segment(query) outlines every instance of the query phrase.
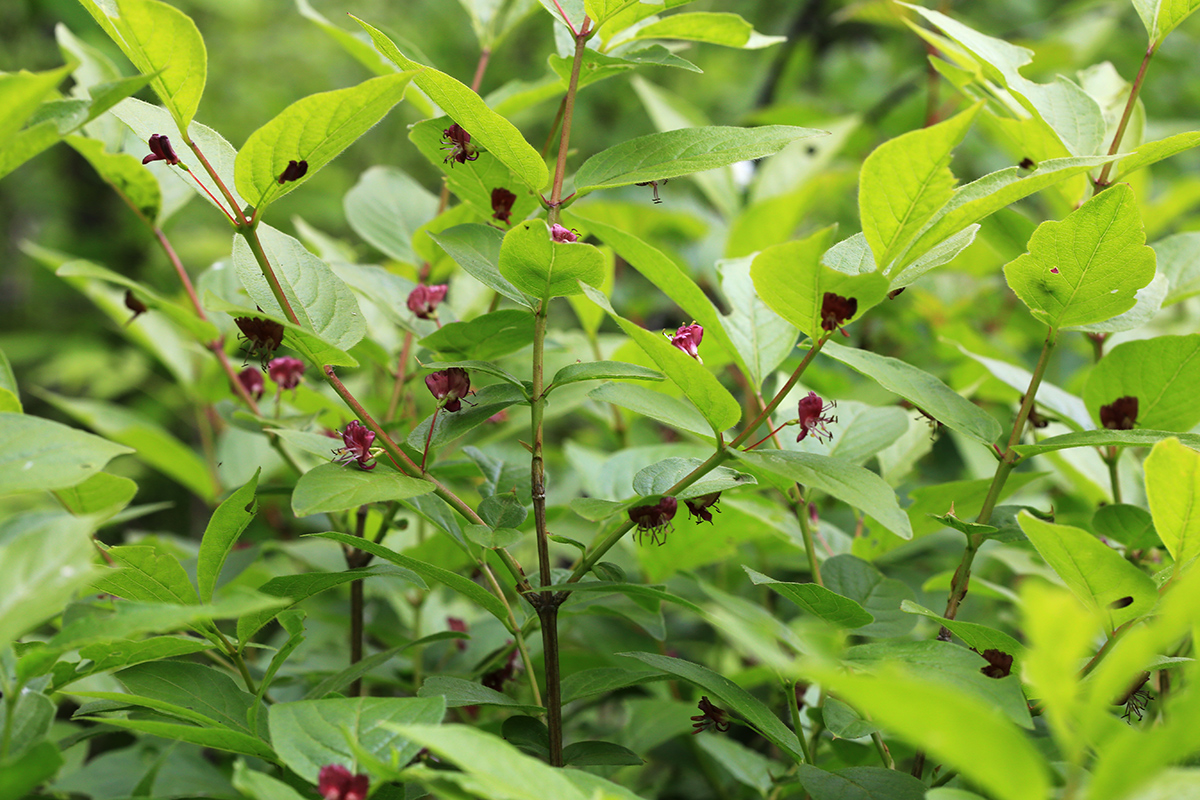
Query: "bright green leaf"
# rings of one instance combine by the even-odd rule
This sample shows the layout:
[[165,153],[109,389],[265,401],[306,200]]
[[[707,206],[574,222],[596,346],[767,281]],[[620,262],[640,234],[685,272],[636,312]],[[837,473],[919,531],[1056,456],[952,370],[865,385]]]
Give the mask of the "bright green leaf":
[[97,514],[104,518],[110,517],[127,505],[137,493],[138,487],[135,482],[127,478],[101,472],[75,486],[55,491],[55,496],[69,512],[77,516]]
[[211,601],[215,587],[226,559],[239,537],[257,513],[256,491],[261,468],[259,468],[249,482],[234,492],[213,512],[201,541],[196,571],[199,593],[202,603]]
[[15,413],[0,412],[0,494],[7,495],[22,492],[61,489],[76,486],[101,471],[108,462],[116,456],[133,452],[130,448],[46,419]]
[[603,256],[595,246],[577,242],[554,242],[544,222],[540,220],[531,220],[515,226],[506,235],[500,251],[498,266],[501,275],[518,289],[536,298],[547,300],[554,297],[579,294],[579,282],[591,285],[599,283],[603,276]]
[[1184,336],[1164,336],[1121,343],[1109,351],[1091,371],[1084,387],[1083,399],[1093,419],[1099,421],[1101,408],[1123,397],[1137,398],[1137,412],[1135,422],[1137,429],[1185,432],[1200,423],[1200,406],[1195,401],[1200,388],[1200,334]]
[[150,172],[134,157],[126,153],[110,153],[105,150],[104,142],[80,136],[68,136],[66,142],[83,156],[106,182],[149,222],[154,223],[158,218],[163,203],[158,183]]
[[302,475],[293,491],[292,500],[293,512],[299,517],[353,509],[368,503],[407,499],[433,491],[433,485],[420,479],[401,474],[386,464],[377,464],[374,470],[364,470],[355,465],[330,463],[321,465]]
[[778,581],[742,565],[752,581],[755,585],[765,585],[806,611],[819,617],[837,626],[847,628],[858,628],[873,622],[874,617],[855,601],[837,594],[822,586],[814,583],[798,583]]
[[1155,528],[1160,538],[1177,565],[1186,565],[1200,553],[1200,515],[1193,516],[1200,496],[1200,453],[1182,444],[1176,439],[1170,438],[1156,444],[1144,463],[1146,491]]
[[1200,0],[1133,0],[1133,4],[1149,35],[1151,49],[1155,51],[1168,34],[1200,6]]
[[116,0],[121,15],[115,20],[115,26],[120,35],[116,42],[143,75],[158,74],[151,81],[152,86],[182,131],[188,129],[203,93],[207,71],[207,55],[203,39],[191,18],[174,7],[157,0]]
[[746,49],[759,49],[783,42],[787,37],[766,36],[756,32],[750,24],[737,14],[710,12],[694,12],[671,15],[638,29],[633,39],[679,39]]

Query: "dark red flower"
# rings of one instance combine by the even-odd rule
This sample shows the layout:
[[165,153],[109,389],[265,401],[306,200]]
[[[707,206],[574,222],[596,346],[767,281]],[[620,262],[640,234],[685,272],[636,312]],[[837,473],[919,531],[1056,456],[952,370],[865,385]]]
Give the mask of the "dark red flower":
[[[496,669],[489,672],[482,676],[481,680],[482,686],[501,692],[505,683],[515,678],[519,667],[518,652],[514,646],[510,651],[505,663]],[[511,646],[511,639],[507,642]]]
[[444,370],[426,375],[425,381],[428,388],[439,403],[447,412],[455,412],[461,409],[461,401],[470,391],[470,377],[466,370],[456,367],[452,367]]
[[281,185],[287,182],[298,180],[306,174],[308,167],[306,160],[290,160],[288,165],[279,177],[278,182]]
[[714,730],[720,732],[727,732],[731,726],[728,720],[728,712],[712,704],[706,696],[702,696],[697,709],[701,711],[700,715],[689,717],[693,722],[693,735],[708,730]]
[[284,334],[284,328],[282,324],[271,320],[247,317],[238,317],[233,320],[249,345],[246,355],[247,359],[258,357],[263,370],[266,371],[266,362],[282,342]]
[[283,390],[293,389],[297,387],[305,370],[304,362],[298,359],[284,356],[271,360],[268,365],[268,373],[272,381],[276,383]]
[[716,505],[720,498],[720,492],[714,492],[697,497],[685,500],[686,505],[690,514],[696,518],[696,523],[707,522],[712,523],[712,514],[710,508],[720,513],[720,509]]
[[475,148],[471,143],[471,135],[455,122],[448,128],[443,130],[443,142],[445,146],[441,149],[450,151],[443,163],[448,162],[452,160],[460,164],[477,160],[479,155]]
[[702,325],[693,323],[679,327],[674,336],[670,337],[671,344],[685,353],[703,363],[698,353],[698,347],[702,340],[704,332]]
[[[450,631],[466,633],[468,629],[466,622],[460,618],[452,617],[447,617],[447,624]],[[456,639],[456,646],[459,651],[465,651],[467,648],[467,641],[463,639]]]
[[376,434],[356,420],[349,423],[341,434],[344,446],[333,451],[335,455],[334,463],[348,464],[356,461],[362,470],[371,470],[377,465],[372,462],[373,457],[371,450]]
[[167,136],[157,134],[153,134],[148,141],[148,144],[151,154],[143,158],[142,164],[144,165],[154,161],[164,161],[169,165],[176,165],[180,161],[174,150]]
[[846,298],[831,292],[826,292],[823,296],[821,312],[821,327],[828,332],[839,328],[844,336],[850,335],[841,327],[857,313],[857,298]]
[[1013,662],[1013,656],[997,649],[986,649],[980,654],[989,664],[979,670],[987,677],[998,679],[1010,675]]
[[126,323],[126,327],[139,316],[148,310],[147,306],[133,294],[132,290],[127,289],[124,298],[124,303],[127,309],[134,313]]
[[419,283],[410,293],[407,299],[407,308],[420,319],[431,319],[436,317],[436,308],[443,301],[448,289],[448,285],[441,285],[427,286]]
[[324,800],[365,800],[369,787],[369,777],[366,773],[353,775],[344,766],[334,764],[324,766],[320,769],[318,779],[318,789]]
[[264,390],[264,382],[261,371],[257,370],[252,367],[245,367],[237,376],[239,383],[245,388],[246,392],[256,400],[262,397]]
[[[628,512],[629,518],[637,525],[639,544],[644,533],[648,531],[651,535],[651,544],[665,544],[665,534],[672,529],[671,521],[676,513],[678,504],[676,498],[672,496],[663,496],[656,504],[633,507]],[[662,541],[658,539],[660,532],[663,536]]]
[[653,197],[652,202],[655,204],[661,204],[662,200],[660,199],[658,189],[659,185],[665,185],[668,183],[668,179],[663,179],[656,181],[649,181],[637,183],[634,185],[641,186],[651,186]]
[[1102,425],[1107,429],[1118,430],[1132,430],[1136,422],[1139,405],[1138,398],[1133,396],[1124,396],[1115,400],[1110,404],[1101,406],[1099,414]]
[[814,392],[811,391],[799,401],[797,423],[802,427],[796,441],[801,441],[811,432],[818,440],[827,441],[832,440],[832,433],[827,430],[827,423],[837,423],[837,417],[824,415],[829,411],[836,407],[836,402],[825,403],[823,399]]
[[557,243],[575,243],[578,239],[578,234],[572,230],[566,228],[561,225],[556,223],[551,228],[552,240]]
[[514,193],[503,187],[497,187],[491,191],[491,202],[493,210],[493,218],[509,225],[512,211],[512,207],[517,198]]

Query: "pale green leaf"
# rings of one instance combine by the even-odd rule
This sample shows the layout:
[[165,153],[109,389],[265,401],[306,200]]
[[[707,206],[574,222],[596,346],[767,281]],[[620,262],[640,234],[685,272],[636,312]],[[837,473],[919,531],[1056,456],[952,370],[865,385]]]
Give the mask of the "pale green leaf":
[[638,29],[633,39],[674,39],[694,41],[744,49],[758,49],[783,42],[787,37],[765,36],[756,32],[750,24],[737,14],[718,12],[692,12],[668,16]]
[[596,400],[613,404],[680,430],[686,431],[706,439],[713,439],[713,433],[705,418],[690,404],[664,393],[634,384],[606,383],[589,392],[588,396]]
[[1177,565],[1185,565],[1200,554],[1200,514],[1196,513],[1200,492],[1200,453],[1180,443],[1178,439],[1170,438],[1156,444],[1144,463],[1146,491],[1155,529]]
[[1133,0],[1133,4],[1149,35],[1151,49],[1155,51],[1168,34],[1200,6],[1200,0]]
[[1135,429],[1131,430],[1114,430],[1100,429],[1069,433],[1042,439],[1035,444],[1017,445],[1012,449],[1024,457],[1070,448],[1089,447],[1110,447],[1114,446],[1149,447],[1165,439],[1178,438],[1191,447],[1200,448],[1200,435],[1172,431]]
[[426,678],[418,692],[419,698],[438,698],[443,700],[446,707],[457,708],[465,706],[490,705],[533,714],[539,714],[544,712],[541,706],[523,704],[501,692],[472,681],[445,675],[434,675]]
[[452,227],[435,234],[430,232],[430,237],[436,243],[467,272],[485,285],[522,306],[532,308],[531,300],[501,275],[498,266],[504,233],[489,225],[467,224]]
[[46,419],[16,413],[0,412],[0,495],[68,488],[79,484],[101,471],[108,462],[116,456],[133,452],[131,448]]
[[[89,521],[64,514],[49,519],[42,525],[13,536],[6,536],[0,543],[0,584],[5,588],[0,594],[0,641],[13,642],[49,618],[58,615],[74,594],[94,577],[92,564],[94,552]],[[0,452],[7,452],[8,448],[0,446]]]
[[534,316],[524,309],[502,309],[473,318],[469,321],[446,323],[434,332],[420,340],[419,344],[447,360],[458,359],[469,361],[490,361],[515,352],[531,345],[534,339]]
[[[1044,380],[1039,384],[1036,396],[1037,405],[1058,415],[1066,425],[1079,430],[1087,430],[1095,427],[1082,399]],[[1027,369],[1005,362],[975,354],[959,345],[959,350],[965,355],[980,363],[997,379],[1022,394],[1028,390],[1032,375]]]
[[772,310],[757,294],[751,274],[752,255],[742,258],[717,262],[717,267],[721,280],[721,289],[730,307],[730,313],[722,316],[722,320],[731,340],[736,343],[747,365],[751,382],[756,387],[761,387],[766,376],[773,372],[793,352],[798,334],[797,328]]
[[359,236],[386,255],[399,261],[415,264],[420,262],[412,248],[412,238],[417,229],[436,216],[439,199],[401,170],[391,167],[375,166],[362,173],[358,181],[345,195],[343,205],[347,222]]
[[546,390],[547,394],[551,387],[559,387],[577,382],[599,380],[632,380],[663,381],[665,376],[658,372],[638,365],[612,361],[595,361],[567,365],[556,372]]
[[1169,283],[1169,289],[1163,304],[1169,306],[1200,293],[1200,232],[1189,231],[1173,235],[1159,240],[1151,245],[1157,256],[1157,273],[1166,277]]
[[426,481],[399,473],[388,464],[377,462],[375,470],[363,470],[356,464],[347,465],[332,463],[320,465],[300,476],[292,495],[293,512],[298,517],[353,509],[368,503],[407,499],[433,491],[434,486]]

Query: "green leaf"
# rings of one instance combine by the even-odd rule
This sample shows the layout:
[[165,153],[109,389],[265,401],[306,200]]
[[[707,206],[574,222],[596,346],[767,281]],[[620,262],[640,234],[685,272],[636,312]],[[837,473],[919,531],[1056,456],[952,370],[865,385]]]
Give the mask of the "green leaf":
[[72,67],[68,65],[54,70],[38,73],[23,72],[0,74],[0,152],[12,145],[12,141],[27,121],[37,110],[42,102],[71,71]]
[[304,800],[304,796],[287,784],[262,772],[252,769],[246,765],[245,761],[239,759],[235,762],[232,782],[235,789],[244,795],[257,800]]
[[[1037,405],[1058,415],[1066,425],[1079,430],[1085,430],[1095,426],[1082,399],[1044,380],[1038,386],[1036,398]],[[1033,374],[1021,367],[975,354],[959,345],[958,349],[964,354],[981,364],[997,379],[1021,394],[1027,391]]]
[[721,289],[730,307],[730,313],[722,316],[723,325],[743,356],[749,371],[749,377],[754,387],[760,387],[766,377],[778,367],[794,349],[798,333],[797,328],[769,308],[756,291],[751,275],[752,255],[743,258],[721,261],[716,264],[721,280]]
[[459,678],[441,675],[427,677],[418,691],[418,698],[443,698],[445,707],[453,708],[476,705],[498,706],[528,713],[539,714],[545,712],[540,706],[523,704],[500,692],[477,683]]
[[1138,429],[1185,432],[1200,424],[1200,409],[1194,399],[1200,390],[1200,334],[1183,336],[1164,336],[1122,343],[1110,350],[1091,371],[1084,387],[1083,398],[1091,417],[1099,422],[1099,408],[1127,395],[1138,399],[1136,423]]
[[580,293],[579,283],[598,284],[603,278],[603,256],[595,246],[582,243],[561,243],[553,241],[549,230],[541,219],[536,219],[516,225],[506,234],[501,248],[498,265],[501,275],[518,289],[534,297],[546,300],[554,297],[571,295]]
[[851,767],[831,772],[823,770],[808,764],[800,764],[797,777],[807,793],[815,800],[900,800],[920,800],[926,797],[927,786],[920,780],[900,771],[876,767]]
[[856,371],[873,379],[886,389],[905,398],[948,427],[986,445],[991,444],[1001,433],[1000,425],[995,419],[951,389],[935,377],[902,361],[863,350],[842,346],[829,341],[822,349],[822,353],[842,362]]
[[6,752],[11,757],[17,757],[46,738],[54,721],[57,707],[45,694],[25,688],[11,705],[6,704]]
[[103,470],[104,466],[114,457],[134,451],[130,448],[52,421],[18,413],[0,412],[0,495],[68,488],[80,484]]
[[874,621],[874,617],[856,602],[815,583],[795,583],[778,581],[743,565],[743,568],[755,585],[765,585],[806,611],[817,616],[838,627],[847,628],[859,628]]
[[864,161],[860,177],[859,208],[864,233],[877,265],[887,267],[922,228],[953,197],[956,181],[949,168],[951,153],[963,140],[983,103],[977,103],[965,111],[943,122],[893,138],[876,148]]
[[639,385],[620,383],[605,383],[589,392],[588,396],[597,401],[611,403],[668,426],[691,433],[706,439],[714,440],[713,433],[705,418],[690,404],[671,396]]
[[1092,519],[1092,527],[1098,535],[1118,542],[1130,549],[1145,549],[1158,546],[1161,541],[1156,532],[1151,514],[1145,508],[1129,504],[1115,503],[1098,507]]
[[733,455],[749,464],[807,486],[822,490],[872,517],[888,530],[903,539],[912,539],[913,533],[908,517],[899,507],[894,490],[877,475],[861,467],[840,459],[809,453],[786,451],[732,451]]
[[1036,317],[1056,329],[1105,321],[1133,308],[1137,290],[1147,285],[1155,274],[1155,252],[1144,245],[1145,236],[1135,196],[1129,185],[1121,184],[1095,196],[1061,222],[1049,221],[1041,224],[1030,239],[1029,252],[1005,266],[1005,276],[1010,286]]
[[129,504],[138,490],[137,484],[130,479],[102,472],[73,487],[54,491],[56,497],[68,511],[77,516],[95,514],[99,517],[107,519]]
[[1169,290],[1164,302],[1164,306],[1169,306],[1200,293],[1200,232],[1183,232],[1158,240],[1151,245],[1157,255],[1157,274],[1166,277],[1169,283]]
[[[325,262],[307,250],[300,241],[264,224],[259,224],[257,234],[267,258],[301,327],[312,332],[329,344],[341,350],[347,350],[359,342],[366,333],[366,325],[353,292],[330,268]],[[253,301],[268,314],[284,316],[246,238],[234,235],[233,259],[240,280]]]
[[[283,343],[299,353],[312,364],[318,366],[326,365],[351,367],[358,366],[358,362],[344,350],[328,342],[316,333],[294,324],[278,313],[269,313],[231,303],[217,296],[210,291],[206,291],[202,302],[207,310],[224,312],[234,317],[245,317],[270,320],[284,326]],[[359,316],[340,315],[327,317],[333,334],[347,332],[347,326],[366,325]],[[348,294],[352,302],[354,295]],[[328,298],[322,298],[322,304]]]
[[95,573],[92,563],[94,548],[91,539],[91,528],[87,521],[62,515],[48,518],[43,524],[16,534],[7,534],[0,542],[0,584],[6,588],[0,595],[0,634],[5,642],[12,642],[49,618],[58,614],[77,590],[91,580]]
[[543,188],[549,177],[545,162],[508,120],[491,110],[477,94],[459,81],[435,69],[419,64],[403,55],[393,41],[374,27],[351,15],[368,33],[381,53],[404,70],[419,70],[413,79],[449,116],[472,136],[472,143],[477,143],[494,155],[530,188],[536,191]]
[[1023,657],[1026,648],[1014,638],[1000,631],[981,624],[948,619],[912,601],[906,600],[901,603],[901,608],[905,613],[918,614],[934,620],[957,636],[970,648],[980,653],[992,648],[1008,654],[1014,658],[1013,673],[1019,674],[1019,660]]
[[1144,143],[1131,154],[1120,161],[1117,168],[1115,177],[1111,179],[1112,184],[1126,182],[1129,175],[1136,171],[1194,147],[1200,144],[1200,131],[1189,131],[1155,141]]
[[832,228],[826,228],[802,240],[792,241],[766,248],[753,259],[750,274],[759,297],[777,314],[814,339],[821,339],[827,332],[823,327],[822,307],[825,295],[830,292],[857,301],[856,313],[843,322],[843,326],[857,319],[885,298],[888,291],[888,280],[880,273],[849,275],[821,264],[821,256],[828,249]]
[[878,726],[864,719],[852,708],[834,697],[828,696],[820,710],[822,720],[829,731],[836,737],[854,739],[863,737],[879,731]]
[[[81,717],[84,719],[132,731],[140,732],[170,740],[176,740],[218,750],[244,754],[270,761],[276,761],[274,751],[262,739],[239,731],[221,727],[201,727],[191,724],[144,719],[124,719],[109,717]],[[129,697],[113,693],[115,697]]]
[[838,401],[836,421],[828,426],[833,436],[832,440],[823,442],[814,436],[806,437],[802,442],[795,442],[788,436],[784,441],[784,448],[833,457],[861,466],[868,459],[889,447],[908,431],[910,426],[910,413],[897,406],[870,406],[854,401]]
[[7,175],[24,163],[59,141],[60,136],[54,122],[48,120],[21,131],[0,148],[0,177]]
[[185,708],[213,724],[264,738],[265,729],[253,730],[247,724],[247,714],[257,701],[254,696],[238,688],[233,679],[225,673],[201,664],[176,661],[164,661],[137,665],[118,672],[114,676],[133,695]]
[[226,558],[242,533],[257,513],[256,493],[261,466],[246,484],[231,494],[215,511],[209,521],[202,539],[198,555],[196,571],[199,595],[202,602],[210,602]]
[[878,674],[853,674],[829,668],[807,670],[808,674],[845,700],[866,713],[882,727],[915,747],[927,750],[940,761],[956,769],[967,779],[1001,800],[1025,800],[1046,795],[1049,785],[1047,764],[1034,746],[998,709],[958,688],[910,676],[895,670],[886,670]]
[[[1020,527],[1046,562],[1062,579],[1080,601],[1092,611],[1108,615],[1114,628],[1149,611],[1158,599],[1157,589],[1153,580],[1117,552],[1082,529],[1042,521],[1024,511],[1017,516]],[[1112,604],[1130,597],[1133,601],[1113,609]]]
[[584,670],[565,676],[562,682],[562,701],[564,705],[577,700],[604,694],[620,689],[651,682],[665,680],[666,676],[659,671],[634,670],[612,667],[603,667]]
[[502,309],[476,317],[469,321],[448,323],[419,341],[420,345],[439,354],[444,360],[467,360],[490,361],[515,352],[532,344],[534,337],[534,317],[527,310],[513,309]]
[[115,41],[143,75],[155,74],[150,83],[182,131],[186,130],[193,118],[204,90],[207,70],[207,55],[203,39],[191,18],[175,8],[157,0],[116,0],[121,15],[113,22],[120,35]]
[[[666,493],[678,482],[701,466],[702,460],[675,457],[665,459],[642,469],[633,477],[633,490],[639,495],[647,497]],[[688,499],[716,492],[721,492],[758,483],[754,476],[718,465],[697,481],[675,495],[680,499]]]
[[426,481],[399,473],[387,464],[377,464],[376,470],[364,470],[354,465],[330,463],[320,465],[301,476],[292,494],[293,513],[299,518],[314,514],[336,512],[357,508],[368,503],[407,499],[433,491],[433,485]]
[[753,30],[752,26],[741,17],[734,13],[694,12],[672,15],[638,29],[633,39],[674,39],[694,41],[744,49],[759,49],[785,41],[786,37],[763,35]]
[[309,690],[303,699],[308,700],[322,699],[328,695],[336,692],[394,658],[399,653],[411,647],[420,647],[438,641],[450,639],[469,639],[468,634],[452,631],[442,631],[371,655],[345,669],[326,678]]
[[52,779],[64,763],[63,757],[53,742],[43,741],[26,751],[18,757],[0,762],[0,797],[9,798],[21,798],[33,795],[38,786]]
[[819,130],[787,126],[772,125],[755,128],[718,127],[687,128],[650,134],[625,141],[598,153],[584,162],[575,175],[576,191],[581,195],[602,188],[611,188],[649,181],[658,181],[726,166],[741,161],[772,155],[794,141],[827,134]]
[[146,602],[159,602],[183,605],[195,605],[199,603],[197,593],[188,575],[175,555],[152,546],[138,545],[112,547],[106,551],[111,559],[124,568],[107,570],[104,575],[95,582],[97,588],[124,599]]
[[[504,372],[509,382],[484,387],[470,397],[474,405],[465,405],[457,412],[440,411],[435,417],[431,414],[411,431],[406,441],[409,446],[420,452],[425,452],[427,440],[430,450],[435,451],[485,423],[499,411],[519,403],[528,403],[526,387],[515,385],[516,379]],[[479,370],[478,364],[488,362],[449,362],[444,365],[469,364]],[[489,366],[483,370],[491,374],[502,373],[500,369]],[[430,440],[429,432],[431,425],[436,425]]]
[[587,766],[621,766],[630,765],[639,766],[645,763],[642,758],[627,748],[611,742],[599,741],[582,741],[573,743],[563,748],[564,765],[580,767]]
[[646,330],[616,314],[604,296],[590,287],[584,287],[585,294],[599,306],[607,311],[627,335],[634,340],[697,408],[718,435],[741,419],[742,409],[737,401],[700,362],[673,346],[667,338]]
[[507,627],[510,623],[508,611],[503,602],[470,579],[423,561],[403,555],[383,546],[361,538],[339,533],[328,532],[314,535],[356,547],[412,571],[425,578],[441,583],[485,609],[499,620]]
[[437,214],[438,198],[398,168],[375,166],[363,172],[358,181],[345,195],[343,204],[346,220],[354,231],[364,240],[388,256],[399,261],[416,264],[421,261],[412,249],[412,239],[417,230]]
[[654,654],[629,652],[618,655],[639,660],[654,668],[688,681],[702,688],[716,700],[741,716],[761,734],[797,762],[803,761],[803,756],[794,733],[788,729],[770,709],[744,689],[723,676],[705,667],[676,658]]
[[[290,105],[270,121],[251,134],[237,157],[234,175],[238,190],[260,213],[271,203],[300,186],[382,119],[403,96],[413,72],[401,72],[373,78],[353,87],[310,95]],[[308,163],[307,174],[295,181],[281,182],[280,177],[291,161],[303,161]]]
[[315,783],[322,766],[336,763],[351,769],[356,765],[356,756],[348,742],[353,741],[361,749],[383,760],[401,764],[407,763],[420,748],[382,723],[438,724],[445,713],[445,704],[438,698],[391,698],[357,697],[278,703],[270,707],[269,722],[272,743],[285,765],[306,780]]
[[2,349],[0,352],[0,412],[10,412],[18,414],[23,412],[20,400],[20,390],[8,358]]
[[729,737],[709,735],[695,737],[698,748],[709,755],[739,782],[756,789],[765,797],[770,792],[773,782],[771,773],[777,766],[765,756]]
[[1151,50],[1156,50],[1168,34],[1200,6],[1200,0],[1133,0],[1133,4],[1149,35]]
[[913,627],[916,621],[901,611],[903,601],[913,599],[913,592],[907,585],[896,579],[886,577],[870,564],[852,555],[842,554],[829,559],[821,566],[826,589],[856,602],[875,618],[873,622],[854,631],[863,636],[887,637],[902,636]]
[[[81,669],[72,663],[70,672],[60,672],[57,666],[54,671],[54,689],[59,690],[72,682],[92,675],[119,669],[137,664],[175,658],[212,649],[215,645],[207,641],[185,636],[161,636],[138,641],[118,639],[80,648],[80,665],[87,661],[87,665]],[[193,620],[201,619],[192,606]]]
[[1071,448],[1117,446],[1147,447],[1169,438],[1177,438],[1190,446],[1200,448],[1200,435],[1157,430],[1117,430],[1100,429],[1064,434],[1044,439],[1035,444],[1014,446],[1014,451],[1024,457]]
[[1144,462],[1146,491],[1155,528],[1161,540],[1176,563],[1176,573],[1180,565],[1186,565],[1200,553],[1200,516],[1194,516],[1194,510],[1200,495],[1200,453],[1184,445],[1174,438],[1168,438],[1156,444]]
[[103,141],[80,136],[67,136],[66,142],[88,161],[102,179],[107,183],[140,214],[150,223],[157,221],[162,207],[161,191],[156,179],[135,157],[127,153],[107,153]]
[[572,383],[597,380],[634,380],[661,381],[666,378],[661,373],[638,365],[612,361],[597,361],[571,364],[557,370],[545,392]]
[[467,224],[452,227],[435,234],[430,232],[430,237],[435,242],[466,271],[482,283],[502,295],[527,308],[533,308],[530,298],[515,287],[500,273],[498,266],[504,233],[489,225]]

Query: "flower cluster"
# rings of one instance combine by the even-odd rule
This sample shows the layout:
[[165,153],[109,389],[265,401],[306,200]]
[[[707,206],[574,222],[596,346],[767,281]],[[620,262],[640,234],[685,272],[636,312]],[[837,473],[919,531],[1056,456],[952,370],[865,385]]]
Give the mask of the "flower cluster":
[[432,319],[437,317],[436,308],[443,301],[448,289],[448,284],[429,286],[420,283],[410,293],[406,302],[407,308],[416,316],[421,319]]
[[164,161],[169,165],[175,165],[180,163],[180,160],[176,154],[167,136],[157,134],[153,134],[148,141],[148,144],[151,154],[144,157],[142,161],[143,165],[156,161]]
[[718,732],[727,732],[731,726],[728,720],[728,712],[712,704],[706,696],[702,696],[698,704],[698,709],[702,714],[690,717],[693,722],[693,735],[709,730],[714,730]]
[[425,383],[433,396],[442,408],[449,412],[456,412],[461,409],[462,399],[470,393],[470,377],[466,370],[456,367],[429,374],[425,378]]
[[[674,496],[663,496],[656,504],[633,507],[628,510],[629,519],[636,524],[638,531],[639,544],[643,534],[648,531],[651,535],[651,544],[661,545],[665,543],[666,533],[672,529],[671,521],[675,515],[678,503]],[[660,532],[663,536],[660,542],[659,538]]]
[[825,427],[829,423],[837,423],[837,417],[824,415],[829,411],[836,407],[836,401],[826,402],[814,392],[810,391],[807,395],[800,400],[798,406],[798,418],[796,422],[801,429],[796,442],[802,441],[810,432],[819,440],[828,442],[832,439],[832,433]]
[[364,470],[372,470],[376,465],[372,460],[375,456],[370,450],[377,435],[356,420],[350,422],[341,434],[344,446],[333,451],[335,455],[335,463],[346,464],[357,462],[360,468]]
[[1124,396],[1115,400],[1110,404],[1102,406],[1099,410],[1100,420],[1104,428],[1115,430],[1132,430],[1136,423],[1139,407],[1138,398],[1133,396]]
[[321,768],[318,775],[318,791],[325,800],[365,800],[369,787],[369,776],[365,774],[352,774],[345,767],[335,764],[330,764]]
[[667,334],[672,345],[694,358],[701,363],[703,362],[698,353],[698,348],[701,343],[704,333],[703,326],[693,322],[678,328],[673,336]]
[[443,136],[444,150],[450,150],[443,163],[453,161],[461,164],[478,159],[479,155],[476,149],[471,143],[471,135],[455,122],[448,128],[443,130]]

